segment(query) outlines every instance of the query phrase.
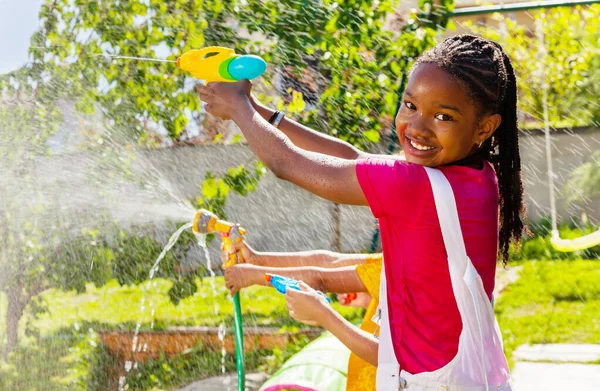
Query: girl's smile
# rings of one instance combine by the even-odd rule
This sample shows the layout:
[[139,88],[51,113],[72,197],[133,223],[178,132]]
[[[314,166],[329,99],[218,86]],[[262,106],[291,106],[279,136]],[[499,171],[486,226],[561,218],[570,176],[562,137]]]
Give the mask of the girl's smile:
[[490,137],[501,121],[499,115],[479,115],[479,110],[463,86],[446,71],[433,64],[424,63],[417,66],[411,74],[403,99],[402,105],[396,118],[396,125],[400,142],[405,152],[407,161],[413,163],[431,167],[448,164],[459,160],[475,152],[481,142]]

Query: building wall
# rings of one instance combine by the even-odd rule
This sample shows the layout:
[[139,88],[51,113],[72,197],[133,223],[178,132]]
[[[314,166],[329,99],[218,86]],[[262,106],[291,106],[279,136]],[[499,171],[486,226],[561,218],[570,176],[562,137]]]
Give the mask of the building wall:
[[[261,182],[258,190],[244,198],[233,194],[228,201],[227,211],[229,219],[240,223],[248,230],[250,240],[260,249],[278,251],[323,248],[332,249],[333,230],[331,214],[332,204],[289,183],[278,179],[268,172]],[[152,152],[149,159],[168,180],[174,182],[183,197],[192,197],[199,193],[199,185],[208,169],[216,173],[223,173],[228,167],[253,161],[253,155],[246,145],[195,147],[178,148]],[[557,193],[557,206],[561,220],[580,217],[582,211],[586,211],[592,221],[600,222],[600,200],[593,200],[583,208],[566,206],[562,193],[569,174],[573,168],[588,160],[593,152],[600,150],[600,130],[593,128],[553,131],[553,162],[555,166]],[[523,131],[521,138],[521,155],[529,220],[534,221],[549,214],[549,198],[544,136],[542,131]],[[342,206],[343,251],[361,251],[369,248],[372,234],[375,227],[375,220],[367,207]],[[172,162],[188,162],[183,167]]]

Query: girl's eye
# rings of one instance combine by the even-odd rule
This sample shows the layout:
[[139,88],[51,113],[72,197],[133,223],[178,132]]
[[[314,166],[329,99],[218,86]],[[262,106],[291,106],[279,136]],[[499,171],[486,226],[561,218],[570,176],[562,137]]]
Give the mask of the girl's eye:
[[416,107],[413,103],[406,101],[404,103],[407,108],[411,110],[415,110],[416,108]]
[[446,114],[440,113],[435,116],[435,118],[441,121],[452,121],[453,119],[452,117]]

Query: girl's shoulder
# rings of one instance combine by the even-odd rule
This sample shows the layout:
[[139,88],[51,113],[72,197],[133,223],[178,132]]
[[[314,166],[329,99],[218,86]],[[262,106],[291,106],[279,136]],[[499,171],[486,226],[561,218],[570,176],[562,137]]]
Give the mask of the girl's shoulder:
[[395,177],[401,177],[399,178],[410,176],[417,177],[421,177],[426,174],[424,167],[420,165],[406,162],[402,156],[378,155],[371,155],[363,159],[360,159],[357,164],[367,170],[374,173],[379,172],[390,174],[393,173]]

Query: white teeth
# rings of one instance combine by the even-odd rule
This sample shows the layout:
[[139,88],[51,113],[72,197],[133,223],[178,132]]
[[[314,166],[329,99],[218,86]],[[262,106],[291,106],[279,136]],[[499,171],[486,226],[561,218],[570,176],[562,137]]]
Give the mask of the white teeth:
[[416,142],[410,139],[409,140],[410,144],[417,150],[426,151],[434,149],[434,147],[430,146],[423,145]]

